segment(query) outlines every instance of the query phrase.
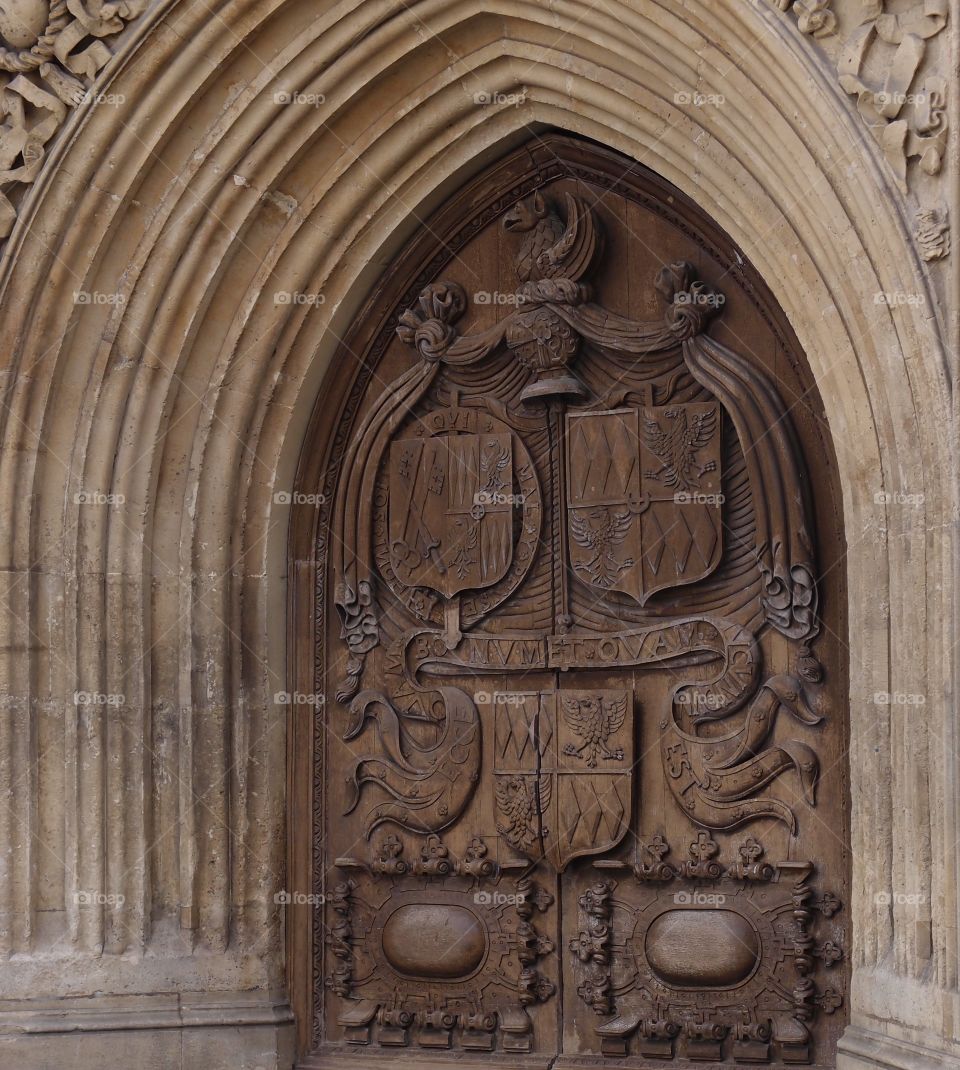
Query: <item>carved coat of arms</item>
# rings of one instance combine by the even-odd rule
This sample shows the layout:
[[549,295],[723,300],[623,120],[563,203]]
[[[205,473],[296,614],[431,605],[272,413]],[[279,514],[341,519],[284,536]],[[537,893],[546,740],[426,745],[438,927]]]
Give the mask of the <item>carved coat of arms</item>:
[[499,833],[511,847],[532,859],[546,858],[561,872],[573,858],[599,853],[616,845],[625,834],[631,817],[634,726],[632,721],[631,696],[628,691],[603,689],[492,694],[495,754],[495,786]]
[[[816,645],[820,630],[809,482],[788,410],[768,372],[709,333],[725,299],[686,261],[643,260],[666,307],[657,320],[629,318],[637,302],[599,261],[604,216],[615,223],[618,211],[585,195],[581,180],[564,176],[553,196],[536,189],[498,206],[505,231],[478,261],[477,283],[517,286],[500,308],[473,308],[461,265],[397,310],[397,336],[417,357],[367,404],[358,390],[328,526],[317,524],[317,541],[332,562],[317,601],[340,615],[325,626],[324,679],[339,683],[323,725],[329,842],[350,850],[334,862],[351,877],[325,915],[321,943],[336,960],[328,976],[348,1042],[473,1051],[531,1054],[544,1033],[535,1006],[560,991],[564,1031],[572,1021],[569,973],[540,962],[565,944],[574,957],[575,994],[594,1011],[601,1055],[716,1063],[812,1063],[812,1008],[836,1009],[838,994],[812,988],[813,958],[836,961],[836,948],[807,939],[804,919],[831,900],[810,901],[812,810],[840,797],[821,742],[831,727]],[[563,910],[531,891],[532,873],[553,874]],[[440,928],[452,934],[446,962],[434,950]],[[747,824],[765,841],[729,838]]]
[[[788,675],[760,691],[754,637],[742,626],[762,617],[798,647],[797,672],[811,680],[819,670],[808,648],[819,628],[809,531],[792,437],[782,402],[747,360],[711,339],[704,328],[724,302],[684,261],[662,268],[653,283],[669,306],[663,322],[634,321],[595,304],[585,278],[599,245],[593,210],[579,197],[566,194],[566,220],[539,194],[522,201],[503,217],[506,230],[525,235],[517,254],[516,309],[484,329],[463,334],[455,325],[468,308],[465,290],[455,282],[432,283],[400,318],[398,333],[423,359],[393,383],[357,433],[346,463],[356,469],[340,505],[336,599],[350,656],[338,699],[352,703],[355,724],[397,724],[401,746],[390,769],[402,783],[368,777],[365,751],[358,782],[385,800],[377,805],[402,827],[441,828],[452,818],[446,793],[424,793],[436,774],[432,737],[456,710],[473,709],[471,727],[490,722],[467,691],[428,678],[548,669],[546,646],[570,648],[565,667],[598,668],[598,656],[620,667],[660,664],[673,648],[666,634],[643,642],[636,627],[621,632],[619,622],[668,608],[647,603],[670,589],[686,623],[699,619],[708,647],[697,655],[715,663],[714,676],[692,690],[681,678],[661,724],[667,784],[685,811],[710,827],[731,827],[772,814],[793,825],[792,810],[776,798],[745,801],[788,770],[795,770],[812,804],[817,772],[816,756],[794,743],[768,745],[776,709],[787,708],[803,723],[803,685]],[[563,867],[575,857],[607,851],[621,840],[631,821],[632,691],[567,689],[532,693],[509,691],[494,706],[494,782],[499,834],[514,851]],[[373,608],[380,587],[402,606],[430,652],[414,664],[398,659],[395,694],[358,690],[370,652],[380,644],[380,622]],[[753,543],[754,587],[744,596],[737,576],[704,595],[698,584],[718,571],[723,556],[725,461],[724,420],[729,420],[739,442],[734,483],[749,512],[738,503],[732,538]],[[450,761],[471,786],[480,780],[480,747],[450,737]],[[698,726],[732,716],[743,709],[742,727],[718,738]],[[682,744],[692,776],[671,775]],[[392,613],[387,631],[407,650]],[[503,650],[528,651],[514,663]],[[509,601],[522,588],[521,613]],[[545,510],[555,522],[541,533]],[[466,806],[473,789],[456,796]]]
[[570,414],[567,419],[569,451],[567,515],[571,566],[578,578],[595,588],[625,592],[642,604],[655,592],[705,578],[718,566],[722,549],[720,470],[720,406],[702,403]]
[[408,586],[426,586],[449,598],[464,590],[486,587],[502,578],[512,560],[513,467],[512,436],[492,433],[484,435],[470,434],[402,439],[392,443],[390,461],[389,546],[392,563],[399,579]]

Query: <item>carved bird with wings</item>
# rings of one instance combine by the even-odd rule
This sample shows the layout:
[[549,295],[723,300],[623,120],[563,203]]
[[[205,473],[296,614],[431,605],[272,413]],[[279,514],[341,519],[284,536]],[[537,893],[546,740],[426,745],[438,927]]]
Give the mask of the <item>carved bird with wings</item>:
[[624,724],[627,708],[627,697],[605,700],[598,697],[588,697],[574,698],[562,697],[562,708],[566,724],[583,742],[580,748],[569,742],[563,748],[564,755],[581,757],[590,768],[596,768],[598,757],[613,761],[622,761],[624,756],[623,748],[612,749],[607,745],[609,738]]
[[588,574],[592,582],[599,587],[609,588],[616,582],[621,572],[633,566],[635,559],[628,557],[619,561],[613,551],[616,547],[622,544],[630,530],[632,515],[629,509],[613,509],[607,506],[598,506],[585,513],[580,510],[571,510],[570,515],[570,527],[574,542],[593,553],[588,560],[574,562],[575,568]]
[[697,460],[697,453],[711,442],[717,426],[717,412],[713,408],[693,414],[692,421],[688,422],[686,406],[664,409],[664,417],[672,422],[671,428],[665,432],[657,419],[644,412],[643,438],[647,447],[661,463],[661,468],[644,472],[645,477],[660,482],[667,488],[680,492],[686,492],[699,489],[702,476],[717,469],[714,459],[701,464]]
[[498,440],[494,439],[481,446],[480,455],[480,473],[484,491],[488,493],[495,493],[502,492],[507,486],[500,474],[510,464],[511,456],[509,448],[503,446]]
[[547,776],[512,775],[496,777],[496,794],[498,809],[507,822],[497,824],[498,831],[511,846],[523,853],[529,853],[532,847],[548,834],[548,830],[541,827],[540,816],[548,809],[552,788],[552,779]]
[[541,194],[538,192],[518,202],[503,218],[504,229],[512,233],[528,233],[517,255],[517,274],[522,282],[564,278],[577,281],[588,268],[598,248],[598,234],[590,208],[582,201],[569,193],[565,193],[566,223],[563,222]]

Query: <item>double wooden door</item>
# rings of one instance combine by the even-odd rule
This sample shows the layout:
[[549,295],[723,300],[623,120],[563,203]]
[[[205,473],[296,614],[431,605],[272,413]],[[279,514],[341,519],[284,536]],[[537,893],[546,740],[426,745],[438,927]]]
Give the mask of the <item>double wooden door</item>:
[[297,712],[294,798],[303,801],[290,848],[310,883],[291,925],[304,1066],[371,1065],[387,1058],[423,1065],[831,1065],[845,1016],[847,845],[843,539],[831,446],[808,367],[766,288],[728,239],[672,187],[613,153],[561,135],[541,135],[500,162],[427,218],[356,320],[322,394],[301,470],[300,561],[294,562],[296,687],[319,696]]

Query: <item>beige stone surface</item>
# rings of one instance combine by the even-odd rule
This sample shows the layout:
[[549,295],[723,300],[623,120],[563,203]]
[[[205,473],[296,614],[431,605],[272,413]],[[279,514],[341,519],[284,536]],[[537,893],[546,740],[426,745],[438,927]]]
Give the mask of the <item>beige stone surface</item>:
[[[286,685],[286,504],[307,420],[336,343],[392,254],[452,188],[530,132],[554,126],[591,137],[641,161],[689,194],[727,230],[769,282],[804,347],[822,394],[841,469],[848,548],[854,860],[852,1028],[844,1068],[960,1065],[958,992],[956,627],[957,473],[955,404],[958,301],[956,255],[927,260],[914,234],[917,210],[959,208],[955,135],[938,175],[909,162],[905,192],[837,76],[837,55],[861,5],[838,0],[839,41],[803,35],[788,4],[632,0],[279,2],[183,2],[154,6],[120,35],[96,85],[124,99],[122,108],[90,101],[71,109],[25,193],[0,266],[0,443],[0,954],[0,1067],[134,1065],[196,1069],[290,1065],[288,1028],[251,1009],[222,1024],[184,1021],[176,993],[251,993],[270,1004],[284,985],[282,887],[284,861],[285,709],[272,700]],[[95,995],[146,997],[124,1026],[61,1033],[35,1001]],[[956,18],[929,48],[932,72],[950,70],[958,51]],[[924,696],[924,704],[874,704],[877,692]],[[52,1013],[78,1030],[84,1012],[68,1001]],[[322,293],[323,304],[281,304],[282,293]],[[519,103],[476,104],[477,93],[519,95]],[[956,79],[948,102],[956,131]],[[156,1029],[152,1013],[175,1017]]]

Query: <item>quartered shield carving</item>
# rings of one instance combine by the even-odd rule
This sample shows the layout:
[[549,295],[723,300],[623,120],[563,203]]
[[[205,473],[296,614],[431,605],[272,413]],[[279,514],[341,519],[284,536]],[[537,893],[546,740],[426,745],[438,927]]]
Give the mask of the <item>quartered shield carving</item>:
[[567,421],[569,452],[568,483],[568,521],[570,561],[575,575],[592,587],[626,593],[643,605],[655,592],[705,579],[718,565],[722,550],[720,466],[720,408],[715,402],[568,414]]
[[511,434],[459,434],[397,440],[391,444],[389,495],[389,547],[391,560],[399,580],[407,586],[427,586],[448,598],[462,591],[490,586],[502,579],[512,561],[513,457]]
[[600,853],[618,844],[627,830],[631,815],[633,751],[632,696],[625,690],[601,689],[494,694],[495,782],[499,833],[512,848],[532,859],[547,858],[559,872],[574,858]]

